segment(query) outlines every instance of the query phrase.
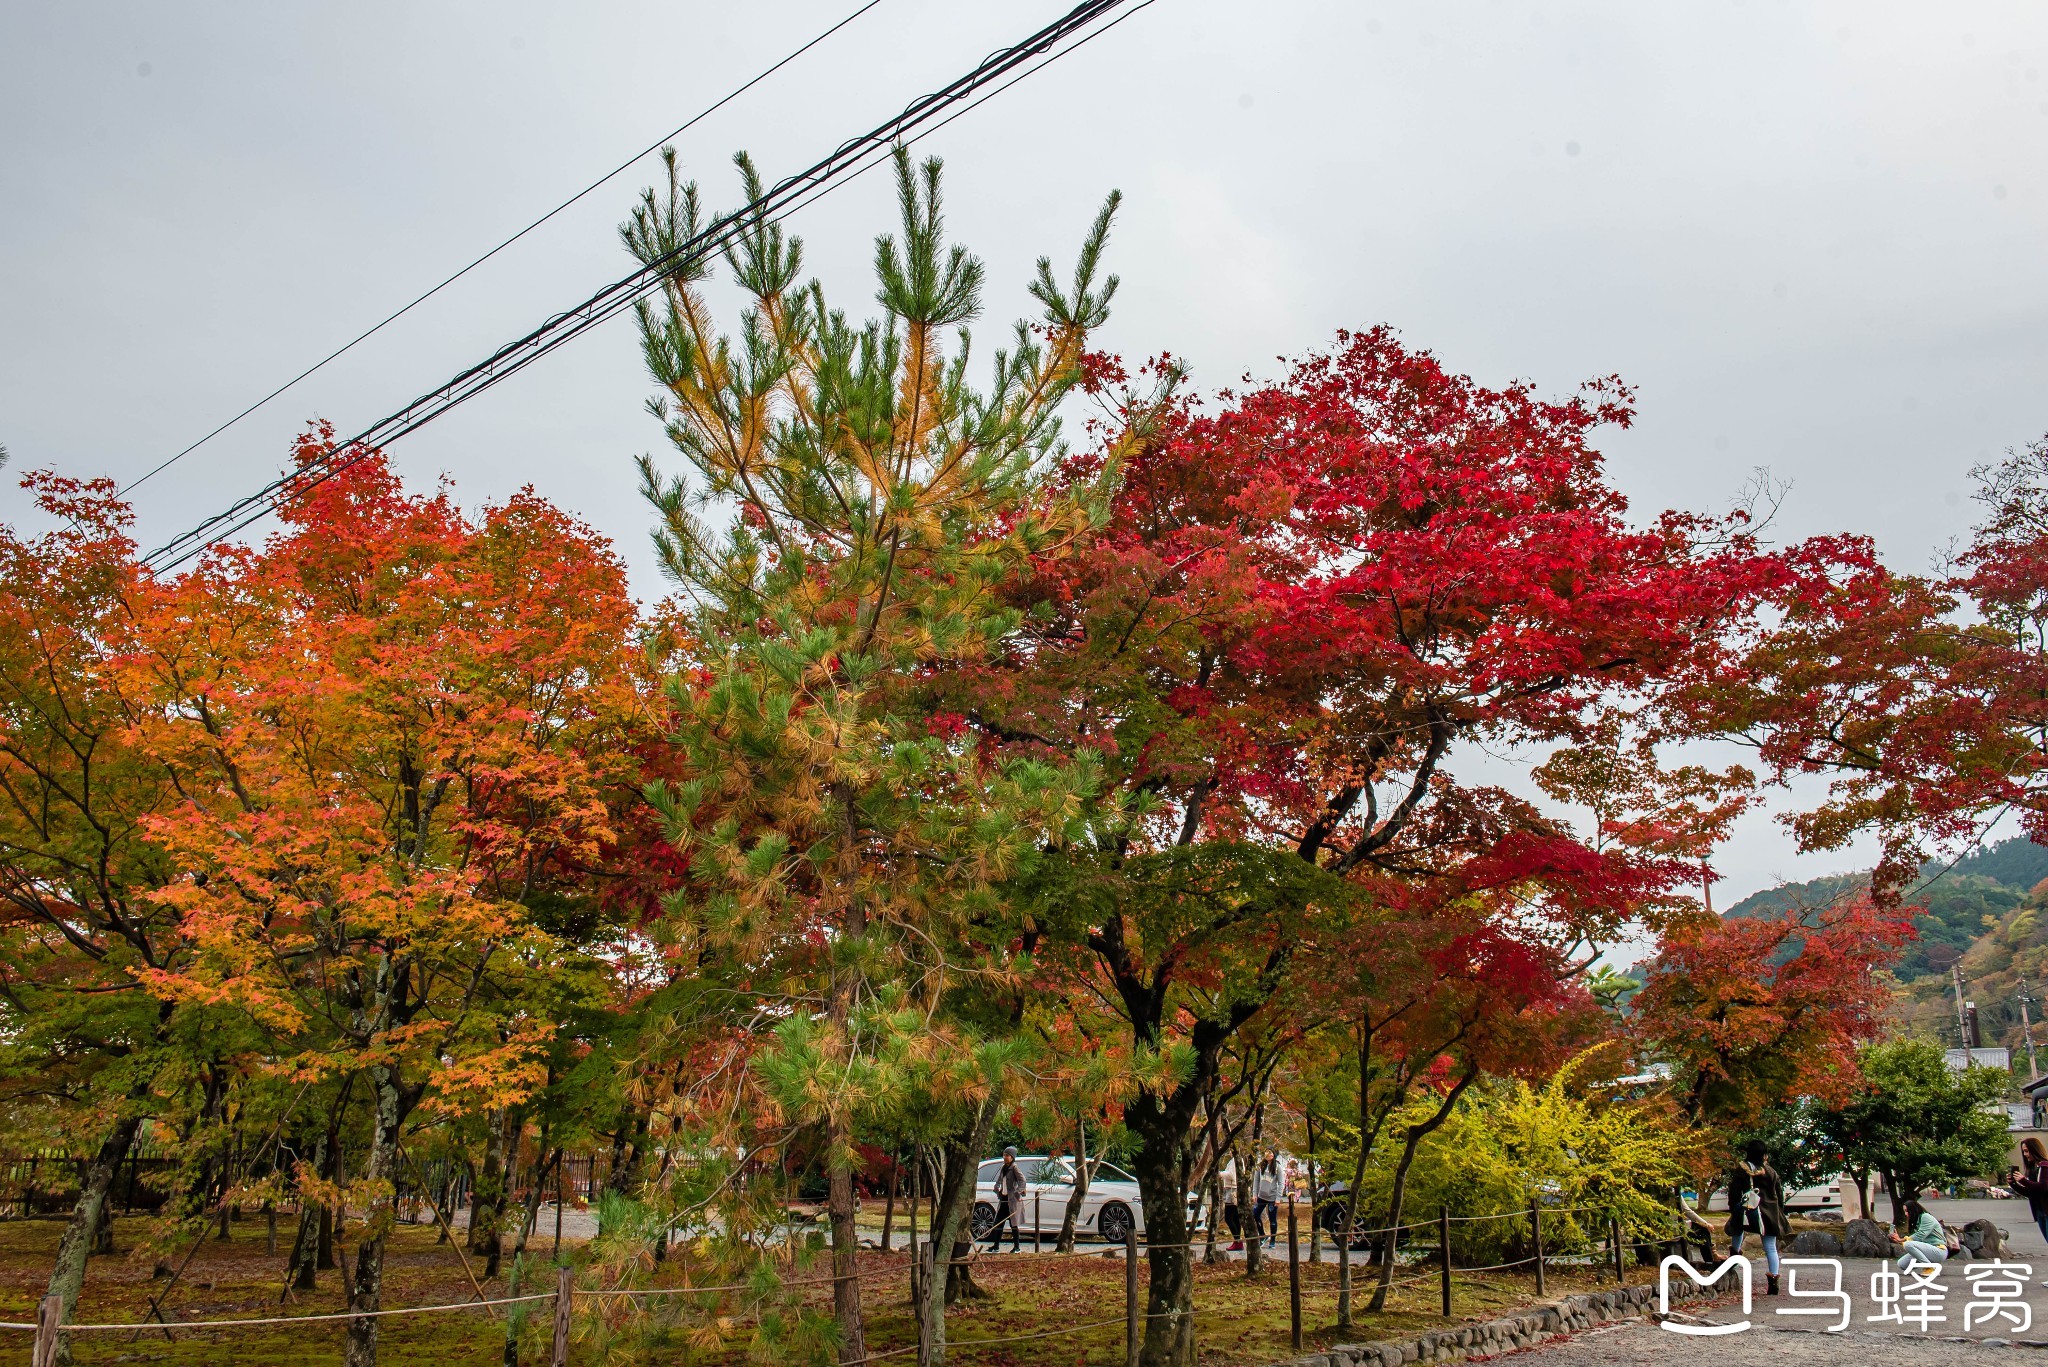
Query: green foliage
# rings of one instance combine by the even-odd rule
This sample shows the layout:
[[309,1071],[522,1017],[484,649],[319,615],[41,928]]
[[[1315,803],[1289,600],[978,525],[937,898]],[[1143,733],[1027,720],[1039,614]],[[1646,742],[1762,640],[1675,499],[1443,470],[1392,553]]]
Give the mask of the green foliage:
[[1864,1086],[1849,1106],[1821,1115],[1817,1129],[1831,1140],[1851,1170],[1879,1172],[1893,1179],[1893,1191],[1909,1191],[1995,1175],[2003,1168],[2009,1141],[2004,1111],[1990,1108],[2004,1096],[2011,1085],[2008,1071],[1978,1066],[1963,1070],[1949,1069],[1940,1046],[1920,1039],[1898,1039],[1869,1045],[1858,1055]]
[[1752,1127],[1735,1134],[1726,1148],[1739,1155],[1751,1140],[1763,1140],[1771,1167],[1778,1173],[1787,1193],[1826,1182],[1842,1170],[1842,1153],[1825,1126],[1826,1109],[1810,1098],[1804,1098],[1769,1108]]
[[[1470,1265],[1490,1265],[1526,1256],[1532,1231],[1527,1218],[1475,1219],[1484,1216],[1522,1217],[1536,1204],[1543,1205],[1545,1250],[1565,1253],[1589,1248],[1605,1237],[1609,1215],[1620,1217],[1627,1232],[1651,1238],[1667,1237],[1671,1227],[1667,1195],[1684,1181],[1703,1139],[1682,1124],[1666,1099],[1621,1099],[1595,1080],[1599,1049],[1579,1055],[1539,1087],[1520,1081],[1488,1081],[1468,1091],[1449,1120],[1420,1146],[1408,1180],[1405,1219],[1427,1222],[1446,1209],[1452,1217],[1453,1258]],[[1381,1145],[1368,1165],[1360,1203],[1360,1225],[1373,1228],[1384,1220],[1397,1154]],[[1331,1122],[1331,1171],[1345,1171],[1356,1157],[1357,1133],[1340,1122]],[[1396,1126],[1426,1117],[1438,1100],[1427,1092],[1396,1114]]]

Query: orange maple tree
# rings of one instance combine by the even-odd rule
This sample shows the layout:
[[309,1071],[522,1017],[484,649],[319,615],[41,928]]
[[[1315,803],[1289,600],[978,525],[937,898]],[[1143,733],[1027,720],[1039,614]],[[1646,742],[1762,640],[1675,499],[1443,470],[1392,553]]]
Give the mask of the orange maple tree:
[[[348,1199],[371,1215],[348,1287],[352,1309],[377,1309],[406,1126],[415,1113],[468,1114],[512,1106],[542,1084],[542,1052],[559,1025],[538,1007],[566,949],[533,912],[538,900],[589,875],[615,838],[611,802],[632,777],[628,737],[640,707],[629,651],[635,615],[620,564],[596,534],[527,492],[470,517],[446,493],[410,497],[376,453],[302,492],[285,512],[286,529],[259,549],[229,548],[164,589],[127,667],[161,703],[142,741],[178,779],[182,801],[150,819],[152,837],[194,875],[155,894],[177,914],[191,957],[180,967],[137,971],[162,1000],[236,1008],[277,1041],[278,1067],[297,1082],[357,1073],[370,1085],[371,1138]],[[378,1319],[352,1320],[346,1361],[374,1362]],[[324,429],[300,441],[301,468],[329,451]]]

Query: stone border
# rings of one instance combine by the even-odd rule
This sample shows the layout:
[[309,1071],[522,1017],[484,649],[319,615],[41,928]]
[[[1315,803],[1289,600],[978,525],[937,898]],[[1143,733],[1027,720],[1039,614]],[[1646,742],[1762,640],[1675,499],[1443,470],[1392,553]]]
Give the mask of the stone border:
[[[1277,1363],[1271,1367],[1396,1367],[1420,1361],[1450,1361],[1508,1353],[1605,1323],[1639,1318],[1656,1310],[1657,1287],[1647,1284],[1573,1296],[1535,1306],[1520,1314],[1431,1332],[1414,1339],[1383,1341],[1360,1345],[1343,1345]],[[1673,1301],[1699,1298],[1710,1291],[1682,1278],[1671,1288]]]

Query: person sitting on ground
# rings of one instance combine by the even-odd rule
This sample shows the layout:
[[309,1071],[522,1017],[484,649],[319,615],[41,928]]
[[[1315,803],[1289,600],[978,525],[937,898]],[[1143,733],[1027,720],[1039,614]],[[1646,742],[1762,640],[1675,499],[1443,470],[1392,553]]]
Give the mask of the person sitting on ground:
[[1902,1249],[1896,1265],[1901,1272],[1915,1264],[1939,1265],[1949,1259],[1948,1237],[1941,1224],[1915,1196],[1904,1203],[1904,1212],[1910,1232],[1903,1237],[1893,1231],[1889,1238]]
[[1731,1239],[1731,1254],[1740,1254],[1747,1235],[1760,1235],[1766,1259],[1768,1295],[1778,1295],[1780,1266],[1778,1240],[1788,1231],[1781,1180],[1767,1160],[1767,1148],[1761,1140],[1749,1141],[1743,1160],[1731,1171],[1729,1181],[1729,1220],[1725,1229]]

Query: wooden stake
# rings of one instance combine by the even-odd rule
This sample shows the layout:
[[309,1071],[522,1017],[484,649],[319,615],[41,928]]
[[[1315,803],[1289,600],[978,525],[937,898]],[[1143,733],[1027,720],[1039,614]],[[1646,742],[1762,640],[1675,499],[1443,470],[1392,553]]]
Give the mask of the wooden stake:
[[1299,1355],[1302,1349],[1302,1325],[1297,1206],[1294,1197],[1290,1192],[1287,1215],[1291,1336],[1292,1350]]
[[1530,1213],[1533,1237],[1536,1293],[1539,1297],[1545,1295],[1545,1265],[1540,1204],[1532,1204]]
[[1450,1318],[1452,1314],[1451,1252],[1448,1211],[1447,1207],[1440,1210],[1439,1222],[1440,1230],[1441,1276],[1441,1308],[1443,1317]]
[[552,1367],[568,1367],[568,1352],[573,1302],[574,1276],[573,1269],[564,1265],[558,1269],[558,1284],[555,1303]]
[[1127,1313],[1127,1367],[1138,1367],[1140,1355],[1140,1320],[1137,1265],[1137,1243],[1136,1222],[1132,1221],[1127,1231],[1125,1248]]
[[38,1305],[35,1336],[31,1362],[32,1367],[58,1367],[63,1307],[61,1296],[52,1294],[44,1297]]

